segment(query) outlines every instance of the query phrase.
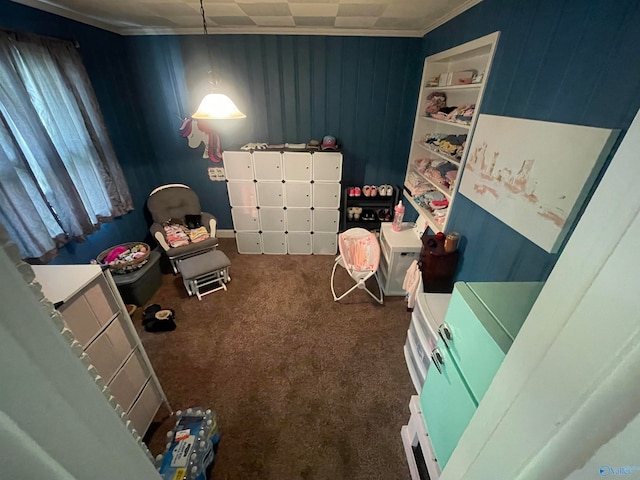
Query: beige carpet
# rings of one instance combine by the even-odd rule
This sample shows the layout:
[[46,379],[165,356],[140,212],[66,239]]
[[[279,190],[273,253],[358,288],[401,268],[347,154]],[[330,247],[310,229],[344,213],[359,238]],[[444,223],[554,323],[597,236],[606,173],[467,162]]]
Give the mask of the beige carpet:
[[[150,333],[141,329],[143,307],[132,315],[154,368],[174,410],[195,406],[211,407],[218,415],[222,438],[211,478],[218,480],[361,479],[408,479],[409,475],[399,430],[409,417],[408,403],[413,390],[403,355],[403,347],[410,318],[403,297],[388,297],[383,307],[378,305],[360,289],[339,303],[333,303],[329,285],[334,256],[291,256],[237,255],[233,239],[221,239],[220,248],[231,260],[231,281],[226,292],[218,291],[199,300],[187,297],[180,276],[163,275],[163,285],[150,301],[175,310],[177,327],[174,332]],[[166,432],[174,422],[162,408],[147,437],[149,447],[154,455],[163,451]],[[340,268],[338,276],[338,289],[348,287],[350,280],[346,272]]]

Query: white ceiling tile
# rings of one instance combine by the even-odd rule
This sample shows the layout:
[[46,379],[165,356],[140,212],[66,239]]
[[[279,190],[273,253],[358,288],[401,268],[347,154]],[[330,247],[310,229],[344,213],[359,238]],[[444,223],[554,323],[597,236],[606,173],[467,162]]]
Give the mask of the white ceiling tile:
[[421,2],[417,3],[412,3],[404,2],[402,3],[395,3],[388,5],[383,14],[381,15],[384,17],[393,17],[397,18],[408,17],[424,17],[431,8],[430,4]]
[[293,17],[289,16],[254,16],[252,18],[255,23],[260,26],[286,27],[291,27],[296,26],[294,22]]
[[293,16],[298,16],[335,17],[338,11],[338,5],[324,4],[312,4],[290,3],[289,7]]
[[338,10],[338,16],[370,16],[377,17],[383,14],[383,13],[387,5],[378,3],[366,4],[340,3]]
[[247,16],[211,16],[212,20],[216,22],[218,25],[227,26],[241,26],[256,25],[251,18]]
[[202,19],[200,15],[194,16],[174,16],[170,19],[177,25],[183,27],[197,27],[202,28]]
[[205,11],[207,17],[226,16],[246,16],[242,9],[236,4],[222,4],[211,5],[208,9],[207,7]]
[[175,15],[186,15],[199,12],[199,6],[197,10],[185,3],[173,2],[164,2],[162,3],[151,3],[147,4],[147,9],[149,13],[157,14],[162,16],[171,17]]
[[287,16],[291,14],[287,3],[282,2],[280,3],[244,3],[239,6],[247,15],[254,16]]
[[365,29],[372,28],[375,24],[379,17],[337,17],[335,22],[335,26],[341,28],[356,28]]

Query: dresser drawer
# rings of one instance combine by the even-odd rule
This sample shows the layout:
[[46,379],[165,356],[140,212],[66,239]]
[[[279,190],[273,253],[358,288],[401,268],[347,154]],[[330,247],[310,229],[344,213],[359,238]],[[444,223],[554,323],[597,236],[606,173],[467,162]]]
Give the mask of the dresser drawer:
[[146,431],[162,402],[161,396],[153,381],[149,381],[140,395],[131,408],[128,413],[129,418],[140,435],[144,435]]
[[89,341],[93,338],[100,329],[101,325],[92,310],[87,300],[83,295],[79,295],[66,304],[60,307],[59,310],[63,317],[68,327],[73,333],[77,341],[85,348]]
[[104,277],[100,276],[89,284],[82,293],[75,296],[59,308],[68,326],[72,331],[77,340],[85,347],[102,327],[108,323],[118,311],[118,305],[116,300]]
[[121,318],[118,317],[84,350],[90,357],[92,363],[106,382],[110,381],[116,371],[130,353],[133,347],[126,334],[121,323]]
[[137,348],[128,359],[125,364],[116,374],[109,385],[111,392],[125,411],[129,409],[144,386],[150,375],[148,370],[144,364],[144,360]]

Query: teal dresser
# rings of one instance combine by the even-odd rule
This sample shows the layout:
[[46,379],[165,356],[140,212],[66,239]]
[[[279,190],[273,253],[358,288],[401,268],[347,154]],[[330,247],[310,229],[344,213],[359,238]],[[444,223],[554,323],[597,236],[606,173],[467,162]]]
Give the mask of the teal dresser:
[[457,282],[454,288],[444,322],[439,326],[437,344],[430,354],[431,361],[420,397],[420,408],[438,465],[442,471],[445,466],[521,327],[543,286],[542,282],[484,282],[471,283]]

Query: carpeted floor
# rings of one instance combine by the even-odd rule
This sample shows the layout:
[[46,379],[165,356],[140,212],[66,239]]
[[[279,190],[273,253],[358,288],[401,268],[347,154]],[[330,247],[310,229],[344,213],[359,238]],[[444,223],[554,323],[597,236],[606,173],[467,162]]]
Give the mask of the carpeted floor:
[[[361,290],[354,292],[339,303],[333,303],[329,285],[334,256],[291,256],[237,255],[234,239],[221,239],[220,248],[231,260],[231,281],[226,292],[218,291],[199,300],[187,297],[180,276],[163,275],[163,284],[150,301],[175,310],[177,327],[174,332],[146,333],[141,326],[143,308],[139,308],[132,316],[154,368],[174,410],[195,406],[211,407],[218,415],[222,438],[211,478],[216,480],[363,479],[408,479],[409,475],[399,430],[409,419],[408,403],[413,390],[403,355],[403,347],[410,318],[403,297],[388,297],[383,307],[378,305]],[[163,452],[166,432],[174,423],[162,407],[147,436],[149,447],[154,455]],[[338,290],[349,286],[350,279],[343,269],[338,270]]]

